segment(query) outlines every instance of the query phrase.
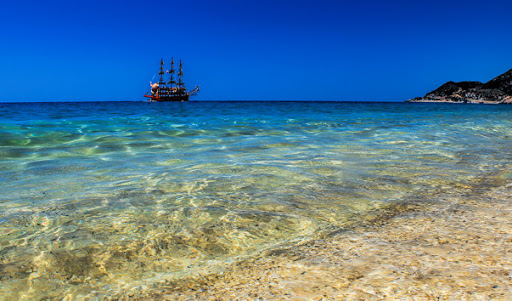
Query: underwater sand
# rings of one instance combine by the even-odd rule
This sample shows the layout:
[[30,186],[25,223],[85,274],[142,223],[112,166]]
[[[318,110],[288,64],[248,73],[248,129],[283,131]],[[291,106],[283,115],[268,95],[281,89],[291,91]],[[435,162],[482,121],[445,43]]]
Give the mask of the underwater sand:
[[[325,294],[328,298],[343,299],[344,295],[364,298],[431,294],[435,296],[507,296],[509,229],[503,214],[508,214],[509,185],[512,181],[512,107],[438,104],[283,102],[97,103],[76,103],[0,104],[0,299],[15,300],[141,298],[208,298],[215,296],[229,300],[228,293],[243,298],[287,298]],[[259,282],[269,286],[255,286]]]
[[471,190],[462,195],[446,195],[429,204],[404,205],[400,214],[347,230],[329,237],[275,252],[270,252],[255,259],[244,261],[229,268],[221,274],[199,277],[186,282],[169,284],[149,293],[132,293],[129,297],[134,299],[173,300],[241,300],[251,299],[306,300],[473,300],[512,300],[512,184],[502,188],[494,189],[476,195]]

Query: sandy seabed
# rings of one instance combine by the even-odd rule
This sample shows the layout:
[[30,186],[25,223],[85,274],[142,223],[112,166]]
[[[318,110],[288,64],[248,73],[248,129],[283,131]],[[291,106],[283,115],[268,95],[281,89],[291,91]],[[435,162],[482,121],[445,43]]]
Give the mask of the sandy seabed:
[[404,205],[401,213],[377,220],[329,235],[324,238],[282,250],[271,251],[255,258],[237,263],[220,274],[209,275],[161,286],[152,290],[124,295],[119,299],[142,300],[347,300],[380,300],[384,299],[417,300],[512,300],[512,183],[508,185],[479,192],[471,189],[465,193],[454,195],[446,194],[431,202]]

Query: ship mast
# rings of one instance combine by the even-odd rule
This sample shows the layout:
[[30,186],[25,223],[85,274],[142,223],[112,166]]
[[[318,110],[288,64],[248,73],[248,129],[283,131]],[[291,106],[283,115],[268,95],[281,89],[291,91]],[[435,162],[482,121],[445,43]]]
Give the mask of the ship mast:
[[178,75],[178,82],[177,84],[179,88],[182,88],[184,85],[183,78],[182,63],[180,58],[179,70]]
[[160,75],[159,86],[162,86],[166,83],[163,80],[163,75],[165,74],[164,69],[164,61],[162,57],[161,61],[161,65],[159,75]]
[[176,82],[174,79],[175,70],[174,67],[174,61],[172,57],[171,62],[171,69],[169,70],[170,76],[170,81],[167,83],[170,85],[171,91],[173,87],[173,84],[176,84]]

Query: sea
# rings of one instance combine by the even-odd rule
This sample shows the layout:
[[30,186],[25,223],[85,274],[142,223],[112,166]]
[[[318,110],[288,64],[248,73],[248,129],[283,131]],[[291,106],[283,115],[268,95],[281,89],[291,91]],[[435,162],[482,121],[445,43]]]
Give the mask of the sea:
[[391,210],[398,204],[434,201],[439,194],[471,187],[512,183],[512,106],[432,103],[284,101],[193,101],[180,103],[108,102],[0,103],[0,299],[106,299],[136,291],[151,290],[187,278],[222,272],[226,267],[263,254],[317,239],[362,223]]

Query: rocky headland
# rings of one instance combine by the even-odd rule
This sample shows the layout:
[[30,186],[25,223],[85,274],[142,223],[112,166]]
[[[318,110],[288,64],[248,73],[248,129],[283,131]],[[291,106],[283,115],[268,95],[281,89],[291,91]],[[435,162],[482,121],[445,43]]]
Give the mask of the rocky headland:
[[510,70],[485,83],[483,83],[476,81],[470,81],[456,82],[450,81],[442,85],[435,90],[428,93],[423,97],[417,97],[413,99],[407,100],[407,102],[439,102],[462,103],[512,104],[512,68]]

